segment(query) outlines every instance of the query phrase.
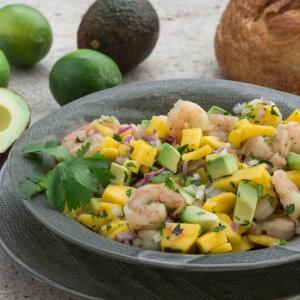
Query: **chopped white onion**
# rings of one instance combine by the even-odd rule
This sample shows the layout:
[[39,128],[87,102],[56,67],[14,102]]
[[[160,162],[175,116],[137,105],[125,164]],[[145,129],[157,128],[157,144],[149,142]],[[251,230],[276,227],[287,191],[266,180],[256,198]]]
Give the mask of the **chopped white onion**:
[[259,161],[257,159],[253,159],[247,162],[248,167],[249,166],[254,166],[259,164]]
[[153,239],[155,243],[159,243],[161,240],[161,236],[160,232],[158,232],[153,235]]
[[205,190],[205,194],[206,198],[210,198],[222,193],[224,192],[216,188],[211,185],[212,186],[207,187]]
[[241,114],[242,111],[244,106],[240,103],[236,103],[238,104],[235,104],[232,110],[233,110],[234,114],[238,115]]
[[127,158],[128,160],[128,157],[120,156],[116,158],[116,162],[119,164],[123,165],[123,164],[126,160]]
[[206,189],[205,185],[200,185],[202,186],[197,187],[197,191],[195,195],[195,198],[198,200],[203,200],[205,195],[205,189]]

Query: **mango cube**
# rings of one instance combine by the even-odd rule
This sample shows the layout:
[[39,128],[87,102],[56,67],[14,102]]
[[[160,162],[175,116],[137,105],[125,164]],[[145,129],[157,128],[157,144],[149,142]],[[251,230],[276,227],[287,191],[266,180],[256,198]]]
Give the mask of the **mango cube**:
[[197,168],[196,173],[198,173],[200,177],[200,180],[201,184],[206,184],[209,180],[208,176],[204,168],[202,167],[198,169]]
[[100,229],[100,226],[108,222],[109,220],[106,219],[99,216],[96,216],[92,214],[86,213],[82,213],[84,214],[80,214],[77,218],[78,221],[85,226],[96,232]]
[[94,123],[93,121],[93,126],[97,129],[102,136],[105,137],[107,136],[112,137],[114,133],[114,130],[102,124],[98,123],[95,121]]
[[300,188],[300,171],[298,170],[290,170],[292,171],[287,171],[286,173],[289,179],[299,188]]
[[197,160],[198,160],[210,154],[211,154],[212,150],[210,146],[206,145],[197,150],[191,151],[193,152],[186,153],[182,155],[182,160],[186,161]]
[[158,137],[163,139],[164,138],[169,134],[170,130],[166,120],[164,120],[164,118],[160,116],[153,116],[146,130],[148,135],[152,136],[156,134],[154,133],[157,133]]
[[248,240],[247,236],[243,236],[241,242],[234,244],[232,244],[232,252],[241,252],[251,250],[249,249],[253,248],[253,244]]
[[118,204],[107,202],[105,202],[98,198],[92,198],[90,202],[91,202],[91,207],[93,211],[93,213],[107,219],[107,220],[111,220],[116,219],[122,217],[123,214],[121,206]]
[[230,243],[227,242],[227,243],[222,244],[218,246],[217,246],[211,250],[211,253],[215,254],[222,253],[227,253],[232,251],[232,247]]
[[286,125],[289,122],[296,122],[300,124],[300,110],[294,110],[292,113],[284,122]]
[[142,165],[141,164],[140,170],[143,175],[149,173],[150,172],[150,168],[146,166]]
[[242,143],[252,137],[260,135],[263,136],[272,136],[275,134],[276,130],[273,126],[251,124],[250,122],[240,121],[236,126],[230,133],[228,137],[228,139],[229,143],[237,147],[240,147],[241,143]]
[[211,198],[207,199],[203,207],[203,209],[211,212],[218,213],[229,213],[234,207],[236,200],[236,195],[232,193],[228,192],[227,193],[223,193]]
[[113,203],[119,204],[120,206],[124,206],[131,194],[134,192],[135,188],[127,186],[119,185],[115,185],[111,184],[107,186],[103,193],[102,197],[103,201]]
[[172,223],[166,223],[166,227],[162,230],[161,247],[161,251],[174,252],[179,252],[186,253],[190,251],[194,244],[198,236],[201,229],[201,226],[198,224],[173,223]]
[[115,240],[117,235],[118,234],[126,232],[130,231],[129,230],[128,224],[126,220],[117,219],[105,225],[101,226],[100,230],[99,231],[100,234],[111,240]]
[[103,140],[99,147],[99,149],[100,151],[106,148],[119,148],[120,143],[111,137],[110,136],[106,136]]
[[[269,125],[275,127],[277,127],[279,123],[281,120],[281,115],[279,110],[277,106],[273,105],[272,106],[261,103],[257,103],[254,108],[253,115],[255,116],[254,119],[250,119],[249,121],[256,124],[265,125]],[[264,113],[262,115],[261,111],[262,112]]]
[[127,159],[123,164],[127,169],[133,173],[138,174],[141,164],[139,162],[132,160]]
[[157,148],[155,148],[151,146],[145,142],[141,140],[137,141],[133,144],[134,150],[131,157],[134,160],[145,166],[150,167],[154,164],[155,159],[157,152]]
[[220,221],[221,221],[221,224],[225,226],[225,228],[224,230],[229,241],[232,245],[237,245],[242,243],[242,237],[239,232],[233,230],[232,226],[231,226],[233,222],[232,221],[230,217],[227,214],[219,213],[216,215],[218,216]]
[[239,170],[232,175],[227,177],[221,178],[213,182],[213,186],[219,189],[231,192],[234,192],[242,180],[250,181],[250,185],[255,185],[259,184],[265,187],[263,193],[265,194],[269,191],[271,183],[271,177],[269,173],[266,169],[266,164],[258,164],[260,165]]
[[207,145],[211,147],[213,150],[219,148],[223,147],[225,144],[224,142],[220,141],[217,137],[213,136],[203,136],[201,139],[200,143],[200,147]]
[[129,153],[131,149],[130,146],[124,144],[120,144],[119,148],[119,152],[121,156],[127,156]]
[[193,128],[189,129],[186,129],[182,130],[182,136],[181,145],[188,145],[188,149],[191,150],[195,150],[199,148],[201,139],[202,137],[202,132],[201,128]]
[[265,234],[261,235],[257,235],[249,234],[248,237],[249,241],[254,243],[255,244],[256,244],[268,247],[276,246],[280,244],[280,239],[276,238],[273,237]]
[[224,230],[217,232],[210,232],[206,233],[198,238],[196,241],[196,245],[197,245],[201,253],[207,253],[211,251],[214,248],[228,242],[226,234]]
[[118,149],[116,148],[105,148],[100,151],[100,152],[105,158],[111,161],[115,161],[116,159],[119,155],[120,154]]

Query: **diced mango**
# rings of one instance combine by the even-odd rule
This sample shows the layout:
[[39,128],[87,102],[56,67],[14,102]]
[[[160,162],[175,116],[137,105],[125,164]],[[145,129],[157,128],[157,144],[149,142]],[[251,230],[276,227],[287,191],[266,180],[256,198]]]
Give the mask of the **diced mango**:
[[296,122],[300,124],[300,110],[294,110],[290,116],[284,121],[285,124],[289,122]]
[[116,239],[116,235],[121,233],[128,232],[129,230],[128,224],[126,220],[117,219],[105,225],[101,226],[99,233],[111,240],[115,240]]
[[141,164],[139,162],[132,160],[126,159],[123,165],[123,167],[124,165],[127,169],[136,174],[138,174]]
[[131,194],[134,192],[135,188],[127,186],[119,185],[115,185],[111,184],[107,186],[103,193],[102,197],[103,201],[113,203],[120,204],[118,205],[124,206]]
[[230,217],[226,214],[222,214],[218,213],[217,215],[219,218],[221,222],[221,224],[225,226],[226,227],[224,230],[229,241],[232,245],[238,244],[242,243],[242,237],[238,232],[233,230],[232,226],[231,226],[233,222],[232,221]]
[[195,150],[199,148],[201,139],[202,137],[202,132],[201,128],[193,128],[189,129],[186,129],[182,130],[182,136],[181,145],[188,145],[188,149],[191,150]]
[[82,213],[84,214],[80,214],[77,218],[78,221],[85,226],[96,232],[99,230],[101,225],[106,224],[109,220],[106,219],[99,216],[96,216],[92,214],[86,213]]
[[203,136],[201,139],[200,143],[200,147],[207,145],[209,145],[213,150],[219,148],[223,147],[225,144],[224,142],[220,141],[217,137],[213,136]]
[[211,212],[218,213],[229,213],[234,207],[236,199],[236,195],[232,193],[228,192],[227,193],[223,193],[207,199],[203,207],[203,209]]
[[300,171],[298,170],[290,170],[292,171],[287,171],[286,173],[289,179],[294,182],[295,185],[299,188],[300,188]]
[[206,184],[208,182],[209,178],[204,168],[202,167],[198,169],[197,168],[196,173],[198,173],[200,177],[200,180],[201,184]]
[[105,148],[100,151],[100,153],[107,159],[113,161],[115,161],[117,157],[118,157],[120,153],[119,154],[119,149],[115,148]]
[[123,144],[122,143],[119,147],[119,152],[121,156],[127,156],[131,149],[130,146]]
[[242,143],[252,137],[260,135],[263,136],[272,136],[275,134],[276,130],[274,127],[265,125],[259,125],[251,124],[250,122],[240,121],[236,126],[230,133],[228,137],[228,141],[233,145],[237,147],[240,147],[241,143]]
[[179,252],[186,253],[190,251],[196,240],[199,235],[200,229],[201,231],[201,226],[198,224],[174,223],[166,223],[166,227],[162,230],[161,247],[161,251],[174,252]]
[[76,218],[78,213],[82,208],[80,207],[76,209],[69,210],[67,205],[66,205],[64,210],[63,213],[67,216],[74,218]]
[[206,233],[198,238],[196,241],[196,244],[201,252],[202,253],[207,253],[211,251],[214,248],[218,246],[228,242],[226,234],[224,230],[217,232],[210,232]]
[[110,136],[106,136],[103,140],[99,147],[99,149],[100,151],[107,148],[119,148],[120,143],[111,137]]
[[265,125],[269,125],[275,127],[279,126],[278,125],[281,120],[281,115],[279,110],[277,106],[273,105],[272,106],[261,103],[257,103],[254,108],[254,109],[253,113],[254,117],[253,119],[249,119],[249,121],[256,124]]
[[182,160],[186,161],[197,160],[198,160],[208,155],[212,152],[212,150],[210,146],[206,145],[197,150],[191,151],[193,152],[186,153],[182,155]]
[[149,173],[150,172],[150,168],[146,166],[142,165],[141,164],[140,170],[143,175]]
[[261,235],[257,235],[249,234],[248,237],[249,241],[254,243],[255,244],[256,244],[268,247],[276,246],[280,244],[280,239],[276,238],[273,237],[265,234]]
[[157,116],[153,116],[146,130],[147,134],[151,136],[155,135],[155,133],[157,133],[159,138],[164,138],[169,134],[170,130],[170,129],[166,121],[163,117]]
[[157,152],[157,148],[155,148],[153,147],[141,140],[134,142],[133,144],[134,150],[132,154],[132,159],[138,162],[142,165],[149,167],[151,167],[154,163]]
[[239,162],[237,162],[238,168],[241,169],[245,169],[249,167],[247,164]]
[[115,203],[105,202],[98,198],[93,198],[89,201],[91,202],[91,207],[93,211],[93,213],[107,219],[107,220],[111,220],[116,219],[122,217],[123,214],[122,209],[120,205]]
[[271,177],[269,173],[266,169],[266,164],[258,164],[260,165],[239,170],[232,175],[227,177],[221,178],[213,182],[213,186],[219,189],[231,192],[234,192],[242,180],[248,180],[251,185],[259,184],[264,186],[264,190],[263,193],[265,194],[269,191],[271,183]]
[[217,254],[218,253],[227,253],[232,251],[232,247],[231,244],[227,242],[228,243],[225,243],[221,245],[217,246],[211,250],[211,253]]
[[95,121],[94,123],[93,121],[93,126],[97,129],[102,136],[105,137],[107,136],[112,137],[114,133],[114,130],[102,124],[98,123]]
[[243,236],[241,241],[240,243],[232,244],[232,252],[241,252],[251,250],[249,249],[253,248],[253,244],[248,240],[247,236]]

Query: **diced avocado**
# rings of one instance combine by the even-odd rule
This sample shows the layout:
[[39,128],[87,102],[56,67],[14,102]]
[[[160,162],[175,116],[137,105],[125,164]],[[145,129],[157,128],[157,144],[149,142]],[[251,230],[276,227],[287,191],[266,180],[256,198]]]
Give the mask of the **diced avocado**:
[[112,181],[113,184],[126,185],[128,185],[130,181],[131,177],[131,173],[127,168],[116,163],[112,162],[111,166],[111,170],[112,174],[116,177]]
[[234,221],[242,226],[248,226],[252,223],[254,216],[257,204],[258,197],[257,194],[257,190],[250,185],[242,182],[239,185],[237,193],[237,197],[234,209],[233,217]]
[[187,206],[188,205],[192,205],[195,201],[196,200],[195,198],[191,193],[187,192],[184,188],[181,188],[178,190],[181,195],[183,196],[186,201]]
[[179,217],[181,221],[185,223],[198,224],[200,224],[202,229],[205,231],[210,230],[215,227],[219,225],[220,221],[217,215],[216,214],[205,211],[200,208],[196,206],[190,205],[192,206],[186,206],[184,210],[180,213]]
[[175,173],[177,172],[177,166],[180,159],[180,153],[172,146],[166,143],[164,144],[163,144],[160,150],[157,161],[161,166],[165,167],[171,171]]
[[208,111],[208,113],[207,111],[208,115],[213,114],[220,114],[225,115],[229,115],[231,114],[227,111],[217,106],[212,106]]
[[288,155],[287,164],[288,162],[288,168],[291,170],[300,170],[300,154],[294,153],[295,152],[290,152]]
[[216,179],[224,176],[231,175],[238,170],[238,166],[237,162],[234,157],[230,154],[219,154],[221,155],[214,156],[208,159],[207,164],[208,173],[209,173],[212,179]]

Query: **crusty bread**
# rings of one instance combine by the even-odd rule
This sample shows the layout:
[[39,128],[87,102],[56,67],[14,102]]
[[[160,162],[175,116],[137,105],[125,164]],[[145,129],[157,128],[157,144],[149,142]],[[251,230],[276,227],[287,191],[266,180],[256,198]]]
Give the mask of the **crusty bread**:
[[226,9],[217,28],[215,40],[215,50],[217,59],[222,70],[230,79],[252,83],[290,92],[296,94],[300,94],[300,0],[231,0]]

